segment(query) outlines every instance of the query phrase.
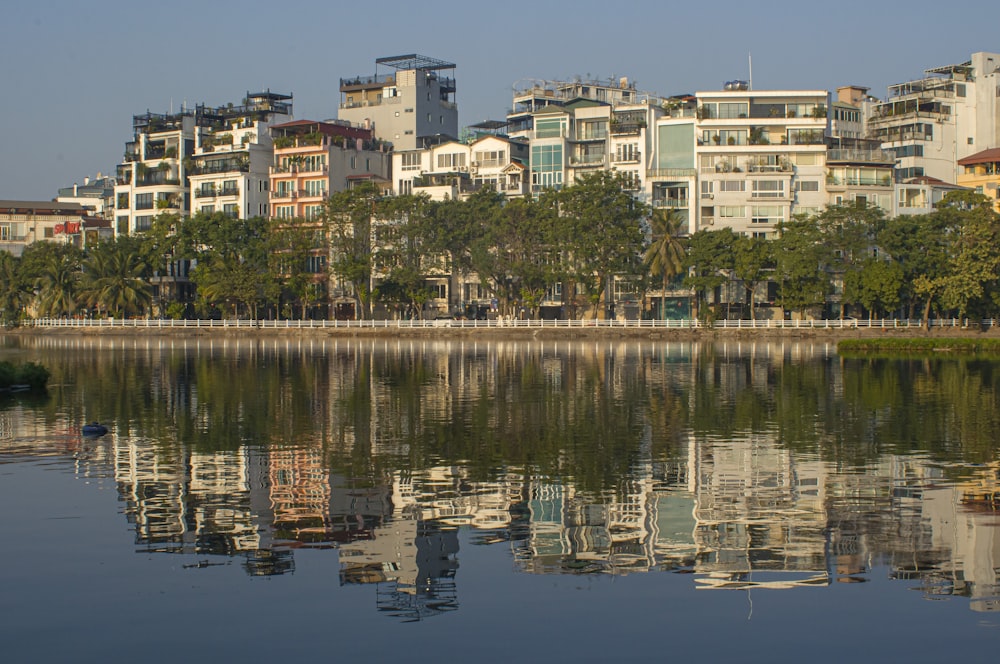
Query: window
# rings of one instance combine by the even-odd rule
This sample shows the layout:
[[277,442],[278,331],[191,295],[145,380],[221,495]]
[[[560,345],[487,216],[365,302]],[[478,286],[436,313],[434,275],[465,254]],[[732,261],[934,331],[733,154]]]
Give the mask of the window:
[[719,182],[719,192],[745,192],[746,180],[724,180]]
[[404,180],[402,179],[398,181],[397,193],[400,195],[407,195],[412,194],[412,180]]
[[701,183],[701,193],[702,197],[706,197],[711,198],[714,192],[714,181],[703,180]]
[[326,196],[326,180],[311,180],[305,182],[305,191],[308,196]]
[[401,170],[419,170],[421,163],[421,156],[419,152],[404,152],[400,154],[401,160]]
[[238,195],[238,187],[237,180],[227,180],[222,183],[221,195],[224,196]]
[[719,218],[741,218],[745,217],[745,206],[719,206],[717,209]]
[[313,274],[318,274],[324,272],[326,265],[326,256],[320,255],[306,257],[306,272]]
[[806,180],[802,181],[796,181],[796,188],[798,191],[809,192],[819,192],[819,181],[815,180]]
[[630,143],[628,144],[620,144],[616,146],[615,160],[618,162],[631,162],[640,160],[640,155],[637,143]]
[[305,220],[312,220],[319,219],[322,215],[323,209],[323,205],[307,205],[305,208]]
[[504,165],[506,162],[506,152],[502,150],[500,151],[477,151],[474,155],[474,160],[478,165],[480,167],[494,167]]
[[784,180],[752,180],[752,196],[756,198],[779,198],[784,196]]
[[556,118],[554,119],[538,119],[535,123],[535,138],[556,138],[560,137],[564,134],[565,118]]
[[350,167],[352,170],[356,170],[358,161],[356,156],[352,156],[350,159]]
[[234,218],[238,217],[238,204],[225,204],[223,207],[223,212],[228,216]]
[[294,217],[294,206],[276,206],[275,211],[275,217],[281,219],[290,219]]
[[145,231],[151,228],[153,216],[149,215],[145,215],[143,216],[137,216],[135,219],[135,229],[138,231]]
[[211,215],[214,211],[214,205],[204,205],[200,207],[200,212],[204,214]]
[[756,224],[773,224],[782,222],[784,219],[784,208],[781,206],[752,206],[752,210],[751,223]]
[[142,193],[135,195],[135,209],[140,210],[146,210],[153,209],[154,204],[153,199],[153,193]]
[[531,174],[533,191],[540,191],[546,188],[560,188],[563,183],[563,151],[561,145],[533,145],[531,149]]
[[437,167],[440,169],[459,169],[465,167],[466,163],[466,153],[449,153],[445,154],[437,154]]

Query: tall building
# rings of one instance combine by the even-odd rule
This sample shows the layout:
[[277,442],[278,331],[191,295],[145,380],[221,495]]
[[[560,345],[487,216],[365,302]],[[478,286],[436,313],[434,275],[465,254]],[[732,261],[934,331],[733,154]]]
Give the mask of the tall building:
[[530,184],[532,193],[571,185],[579,177],[598,170],[616,170],[625,176],[639,197],[645,189],[646,161],[651,153],[652,134],[647,131],[664,113],[663,100],[655,95],[637,90],[634,84],[624,77],[616,81],[534,81],[529,88],[515,90],[512,111],[507,115],[509,135],[513,138],[523,138],[530,141]]
[[887,100],[872,106],[868,124],[870,136],[880,141],[883,149],[892,150],[898,160],[896,176],[899,183],[920,176],[929,176],[947,183],[955,183],[959,172],[958,161],[981,151],[1000,145],[1000,98],[996,92],[1000,85],[1000,54],[977,52],[965,63],[937,67],[926,70],[923,78],[889,86]]
[[710,226],[728,226],[738,233],[762,237],[772,237],[779,223],[798,213],[815,213],[828,203],[825,189],[828,92],[820,90],[752,90],[741,82],[730,82],[723,91],[697,92],[698,116],[693,148],[698,160],[688,156],[692,146],[671,136],[681,128],[663,127],[658,157],[660,162],[677,167],[698,168],[699,198],[687,196],[679,185],[676,196],[699,203],[689,203],[688,210],[695,222],[692,232]]
[[117,185],[115,189],[115,233],[129,234],[149,229],[155,216],[163,212],[171,212],[186,216],[192,213],[190,177],[194,175],[198,193],[198,210],[226,211],[236,216],[255,216],[266,202],[266,190],[260,191],[262,183],[267,181],[270,145],[266,130],[270,123],[289,117],[291,112],[290,96],[267,92],[246,95],[239,107],[229,104],[215,108],[200,104],[193,109],[183,107],[179,113],[160,114],[148,113],[133,116],[133,138],[126,145],[124,162],[117,167]]
[[354,126],[344,120],[323,122],[307,120],[299,120],[272,126],[270,130],[274,148],[273,164],[270,168],[270,216],[283,219],[303,218],[309,220],[316,218],[322,211],[323,202],[333,193],[347,189],[355,182],[369,180],[388,186],[391,157],[388,145],[375,138],[370,128]]
[[416,54],[377,58],[375,75],[340,78],[341,100],[338,117],[357,125],[366,124],[373,127],[376,137],[392,143],[396,150],[411,150],[458,137],[458,110],[455,100],[456,86],[453,72],[455,64]]
[[242,105],[217,109],[215,122],[212,126],[200,127],[195,137],[194,153],[187,161],[189,180],[193,198],[191,211],[206,213],[223,212],[237,218],[245,218],[268,215],[270,172],[273,154],[270,126],[290,120],[292,112],[291,96],[266,91],[247,95]]

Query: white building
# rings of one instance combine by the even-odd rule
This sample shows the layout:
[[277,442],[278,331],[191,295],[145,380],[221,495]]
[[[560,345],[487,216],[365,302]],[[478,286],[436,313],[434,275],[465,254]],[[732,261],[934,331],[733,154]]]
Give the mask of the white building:
[[441,73],[455,70],[455,64],[415,54],[384,57],[376,60],[376,73],[372,76],[357,76],[340,79],[341,102],[339,109],[339,117],[354,124],[372,126],[377,138],[392,143],[396,150],[411,150],[458,137],[458,112],[455,100],[456,88],[454,74],[448,75]]
[[270,126],[290,120],[292,111],[291,96],[268,92],[248,94],[242,106],[219,108],[213,125],[199,127],[195,137],[194,153],[187,162],[192,201],[192,213],[207,213],[222,212],[237,218],[268,216],[270,169],[273,158],[273,145],[270,133]]
[[433,200],[464,199],[470,193],[488,186],[508,197],[520,197],[527,193],[526,173],[528,157],[528,144],[501,136],[485,136],[468,143],[450,141],[426,148],[407,151],[395,151],[392,156],[392,168],[395,192],[400,195],[425,193]]
[[926,69],[924,78],[888,86],[888,97],[884,102],[873,105],[868,124],[870,136],[881,142],[883,149],[894,151],[897,161],[897,180],[902,181],[927,175],[947,183],[956,183],[959,172],[957,160],[1000,144],[1000,103],[996,92],[1000,85],[1000,54],[977,52],[965,63]]

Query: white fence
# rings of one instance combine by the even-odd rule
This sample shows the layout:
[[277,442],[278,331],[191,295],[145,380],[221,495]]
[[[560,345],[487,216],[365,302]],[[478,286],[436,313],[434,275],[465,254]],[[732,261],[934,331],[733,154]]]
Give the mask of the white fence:
[[[438,319],[434,320],[245,320],[237,319],[215,320],[131,319],[110,319],[34,319],[23,322],[26,327],[61,328],[131,328],[290,329],[340,329],[359,328],[388,329],[430,328],[591,328],[712,329],[893,329],[920,328],[924,326],[924,321],[887,319],[871,320],[854,319],[818,320],[720,320],[708,325],[692,319],[672,320],[487,320]],[[975,321],[959,319],[932,319],[929,326],[939,328],[963,328],[977,325]],[[982,327],[993,327],[997,322],[994,318],[977,322]]]

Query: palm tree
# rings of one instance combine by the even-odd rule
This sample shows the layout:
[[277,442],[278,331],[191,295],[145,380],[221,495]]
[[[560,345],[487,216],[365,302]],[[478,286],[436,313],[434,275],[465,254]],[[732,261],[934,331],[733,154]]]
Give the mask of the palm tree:
[[19,259],[4,250],[0,255],[0,312],[5,326],[12,327],[16,325],[24,308],[29,301],[33,293],[29,283],[23,277],[20,270]]
[[124,317],[144,312],[152,302],[152,288],[145,278],[148,272],[148,267],[144,260],[123,243],[113,242],[99,245],[85,261],[81,291],[88,305],[112,312],[115,316]]
[[661,315],[666,318],[666,292],[671,281],[684,272],[685,249],[679,234],[685,221],[676,208],[655,208],[650,218],[651,242],[644,254],[644,264],[653,276],[662,277]]
[[78,288],[80,276],[79,263],[73,253],[60,251],[51,251],[44,256],[36,282],[36,286],[39,290],[38,299],[38,308],[40,316],[53,316],[70,315],[76,312]]

